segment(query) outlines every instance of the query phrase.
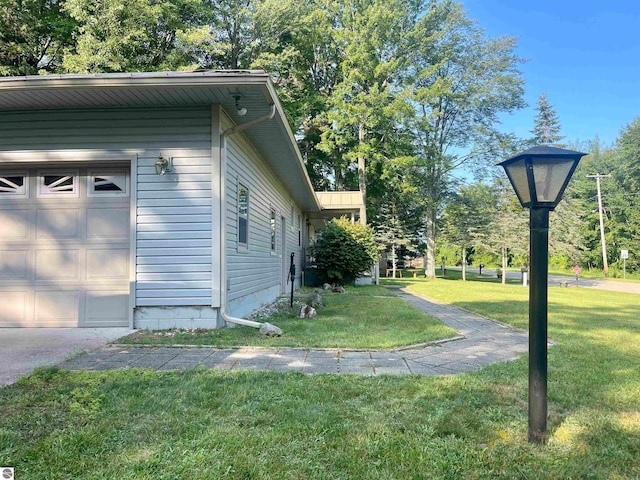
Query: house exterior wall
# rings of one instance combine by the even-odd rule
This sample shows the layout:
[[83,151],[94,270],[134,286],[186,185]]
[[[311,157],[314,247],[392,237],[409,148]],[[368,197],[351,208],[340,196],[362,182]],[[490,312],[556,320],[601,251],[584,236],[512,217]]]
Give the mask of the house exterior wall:
[[[87,160],[106,158],[130,159],[136,157],[137,170],[131,173],[132,180],[137,178],[135,207],[136,227],[136,253],[135,270],[137,314],[142,313],[140,321],[136,321],[136,326],[157,326],[156,321],[146,322],[151,317],[171,316],[165,306],[188,306],[196,308],[196,314],[186,313],[187,317],[205,318],[210,326],[213,312],[203,312],[196,307],[211,305],[211,239],[212,235],[211,212],[211,111],[209,107],[109,109],[3,112],[0,116],[0,152],[7,152],[1,157],[3,162],[12,160],[11,152],[20,152],[21,161],[50,161],[52,151],[58,161],[65,161],[64,152],[91,152]],[[156,175],[154,165],[158,155],[173,157],[174,171],[163,176]],[[162,307],[164,311],[153,313],[154,307]]]
[[[285,267],[284,279],[286,283],[290,260],[289,256],[293,251],[296,268],[295,287],[300,287],[302,256],[302,250],[305,220],[301,211],[283,185],[243,135],[237,134],[227,138],[226,217],[227,285],[228,309],[230,314],[237,316],[245,315],[261,305],[271,301],[283,291],[290,291],[290,283],[283,288],[282,282],[283,276],[282,271]],[[240,183],[249,189],[249,202],[248,243],[246,247],[238,244],[238,187]],[[276,212],[276,241],[275,252],[271,248],[271,208]],[[284,264],[282,256],[283,248],[282,216],[285,220],[285,228],[284,237],[286,241]],[[223,128],[229,128],[229,124],[223,121]]]
[[[85,161],[106,166],[111,159],[133,161],[132,181],[135,248],[133,268],[135,272],[134,326],[139,328],[212,327],[220,325],[216,299],[216,239],[211,237],[217,230],[216,217],[217,199],[212,199],[216,168],[212,164],[212,112],[209,106],[190,108],[169,107],[3,112],[0,116],[0,163],[10,162],[17,151],[21,161],[65,163],[68,154],[76,161]],[[295,253],[296,274],[295,287],[300,286],[303,245],[305,241],[305,217],[284,186],[243,134],[235,134],[227,139],[226,201],[227,311],[233,316],[244,316],[291,287],[283,284],[289,268],[289,253]],[[247,249],[238,248],[237,202],[239,181],[249,189],[249,220]],[[154,164],[159,155],[173,157],[173,171],[163,176],[156,175]],[[270,211],[276,210],[276,248],[271,250]],[[222,129],[231,126],[224,117]],[[283,233],[282,217],[287,225]],[[283,260],[283,237],[286,243]]]

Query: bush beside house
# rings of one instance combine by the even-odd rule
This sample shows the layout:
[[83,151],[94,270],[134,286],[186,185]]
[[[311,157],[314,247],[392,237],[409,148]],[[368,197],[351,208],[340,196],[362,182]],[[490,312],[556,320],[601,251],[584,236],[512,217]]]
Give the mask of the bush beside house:
[[343,285],[352,282],[364,271],[368,270],[378,257],[378,251],[373,230],[368,226],[357,223],[352,223],[346,218],[330,220],[312,248],[318,270],[325,280],[331,283]]

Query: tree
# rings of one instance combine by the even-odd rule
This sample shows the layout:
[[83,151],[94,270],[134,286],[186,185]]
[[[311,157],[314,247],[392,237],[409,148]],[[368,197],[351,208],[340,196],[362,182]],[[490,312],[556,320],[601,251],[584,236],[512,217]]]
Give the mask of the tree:
[[629,250],[631,256],[627,261],[627,268],[634,270],[640,269],[640,209],[637,204],[640,197],[640,116],[627,125],[622,131],[616,142],[616,150],[618,158],[617,167],[611,172],[616,183],[622,187],[616,190],[616,195],[609,205],[612,215],[612,234],[614,238],[614,251],[616,260],[621,264],[619,250],[624,249]]
[[496,130],[499,114],[523,107],[523,81],[517,68],[520,61],[514,54],[515,38],[486,39],[482,30],[465,16],[461,6],[449,0],[429,2],[427,10],[411,33],[408,43],[415,47],[407,54],[407,75],[405,81],[412,89],[412,101],[417,110],[411,129],[415,135],[416,157],[412,169],[419,173],[413,179],[425,208],[425,235],[427,246],[426,277],[435,277],[435,264],[434,253],[437,218],[456,170],[464,165],[471,166],[495,161],[495,146],[504,139]]
[[498,192],[497,202],[494,206],[493,213],[485,227],[474,234],[474,246],[495,254],[499,255],[501,259],[502,283],[506,285],[506,274],[509,263],[509,256],[516,254],[525,255],[528,251],[528,221],[526,213],[522,208],[515,194],[505,178],[499,178],[492,187]]
[[624,128],[616,142],[616,146],[620,156],[621,163],[623,167],[625,176],[625,186],[636,191],[640,190],[640,115]]
[[442,233],[445,238],[445,242],[456,246],[461,250],[462,279],[466,282],[467,249],[473,245],[475,239],[486,227],[497,200],[490,187],[481,183],[461,187],[458,194],[454,195],[443,211],[442,224]]
[[560,147],[564,146],[558,143],[565,137],[559,135],[561,128],[556,112],[548,101],[546,95],[543,91],[539,98],[536,108],[537,113],[535,119],[534,128],[531,132],[535,135],[533,141],[535,145],[554,145]]
[[328,100],[328,109],[319,149],[341,159],[342,166],[349,168],[352,164],[357,172],[358,186],[367,204],[367,173],[373,161],[381,161],[384,155],[385,134],[393,127],[396,115],[403,104],[395,102],[394,88],[400,73],[400,49],[416,12],[411,0],[352,0],[339,4],[335,35],[340,51],[340,62],[341,78]]
[[364,271],[368,270],[378,257],[378,250],[373,231],[370,227],[359,223],[352,223],[345,217],[338,219],[334,219],[327,223],[312,249],[319,270],[331,283],[345,284],[354,280]]
[[252,66],[268,70],[277,85],[294,130],[298,130],[299,139],[298,144],[303,156],[314,187],[319,190],[343,190],[357,187],[357,175],[351,170],[345,157],[348,149],[341,145],[331,148],[320,147],[328,125],[327,112],[331,109],[330,103],[336,87],[342,78],[342,53],[336,33],[339,22],[339,7],[331,0],[311,0],[303,3],[290,1],[292,15],[281,28],[280,45],[261,53]]
[[377,241],[384,250],[391,249],[392,273],[392,277],[395,278],[397,269],[397,256],[402,247],[411,247],[414,243],[414,238],[407,231],[400,219],[396,210],[396,204],[388,206],[383,206],[379,214],[376,218],[375,236]]
[[0,5],[0,75],[4,76],[13,75],[30,75],[42,72],[52,73],[59,70],[64,49],[70,47],[73,42],[73,33],[77,25],[75,21],[66,13],[64,0],[1,0]]
[[[581,208],[579,215],[581,222],[578,235],[575,240],[580,249],[579,263],[589,268],[604,269],[604,262],[601,253],[601,240],[596,185],[592,178],[587,178],[587,174],[602,173],[610,173],[611,177],[601,180],[601,189],[605,234],[607,249],[607,263],[615,267],[615,263],[620,257],[620,249],[624,249],[640,251],[640,213],[637,208],[637,199],[638,191],[631,183],[632,176],[619,147],[605,149],[596,138],[588,147],[591,153],[582,159],[574,175],[570,187],[567,191],[570,199],[577,201]],[[637,264],[638,257],[628,259],[627,266],[633,270]]]
[[66,71],[83,73],[166,70],[184,67],[194,68],[198,66],[198,60],[186,55],[188,49],[183,51],[179,50],[179,35],[185,35],[200,24],[203,12],[200,0],[110,0],[106,2],[99,0],[67,0],[65,9],[79,25],[75,47],[64,56],[64,67]]
[[579,262],[581,253],[584,249],[580,233],[582,223],[585,210],[581,199],[577,198],[573,192],[571,184],[565,192],[561,201],[550,216],[549,229],[549,251],[550,261],[554,262],[563,268],[568,268]]

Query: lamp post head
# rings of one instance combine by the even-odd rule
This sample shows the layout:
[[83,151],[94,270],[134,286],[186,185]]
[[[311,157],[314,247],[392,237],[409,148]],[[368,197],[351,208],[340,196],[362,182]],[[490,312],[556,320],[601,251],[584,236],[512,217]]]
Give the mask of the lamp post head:
[[552,210],[557,206],[581,158],[586,155],[585,153],[544,145],[534,147],[524,151],[498,164],[503,167],[515,191],[522,206],[528,208],[544,208]]

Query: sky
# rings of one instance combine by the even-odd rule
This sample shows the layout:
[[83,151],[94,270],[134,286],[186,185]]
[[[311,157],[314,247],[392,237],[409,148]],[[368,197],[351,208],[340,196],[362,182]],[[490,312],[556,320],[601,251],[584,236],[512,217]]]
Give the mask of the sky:
[[469,18],[476,20],[489,37],[513,36],[518,38],[516,54],[527,60],[521,67],[525,85],[525,97],[528,107],[513,114],[502,116],[502,130],[524,138],[531,137],[537,101],[543,90],[556,112],[562,127],[561,134],[565,136],[564,143],[592,140],[597,134],[603,146],[611,146],[624,128],[640,114],[640,1],[636,0],[459,0],[464,6]]

